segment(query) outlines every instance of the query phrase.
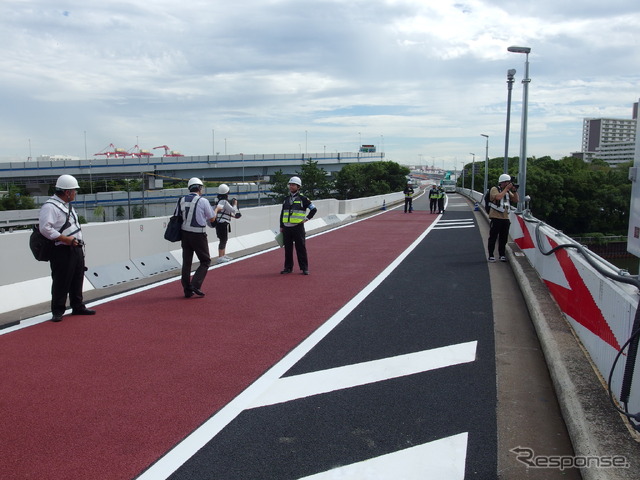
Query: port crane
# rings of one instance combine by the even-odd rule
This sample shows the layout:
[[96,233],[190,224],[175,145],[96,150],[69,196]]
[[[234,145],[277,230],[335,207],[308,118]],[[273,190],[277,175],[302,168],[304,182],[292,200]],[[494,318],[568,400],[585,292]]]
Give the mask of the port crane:
[[167,145],[164,145],[160,146],[154,147],[154,149],[158,149],[163,148],[165,151],[163,157],[180,157],[184,156],[184,155],[177,151],[170,150],[170,149]]
[[128,152],[129,155],[134,156],[138,158],[145,157],[151,157],[154,155],[147,149],[142,149],[137,145],[133,146]]
[[99,152],[94,154],[94,156],[104,156],[107,158],[123,158],[132,155],[123,148],[116,148],[112,143]]

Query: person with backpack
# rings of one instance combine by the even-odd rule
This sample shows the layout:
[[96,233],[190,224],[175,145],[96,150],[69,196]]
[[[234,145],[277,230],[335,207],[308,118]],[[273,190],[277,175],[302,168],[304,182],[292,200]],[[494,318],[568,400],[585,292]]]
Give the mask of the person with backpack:
[[495,262],[494,254],[496,243],[498,243],[498,253],[500,261],[506,262],[506,245],[508,238],[510,226],[509,214],[512,204],[517,204],[519,197],[517,191],[517,185],[513,184],[510,174],[503,173],[498,180],[498,186],[492,187],[489,193],[489,210],[490,228],[487,249],[488,247],[488,262]]
[[[216,213],[208,200],[202,198],[204,183],[199,179],[194,177],[188,180],[189,194],[180,199],[178,206],[183,219],[181,244],[182,250],[182,260],[181,281],[185,298],[191,298],[194,294],[202,297],[206,294],[200,289],[207,274],[211,261],[206,231],[207,223],[215,221]],[[200,263],[191,279],[191,269],[194,252]]]
[[237,202],[235,198],[229,203],[228,197],[229,187],[225,184],[221,184],[218,188],[217,203],[215,207],[216,217],[215,227],[217,236],[219,240],[218,251],[219,255],[216,263],[222,263],[230,261],[232,258],[225,255],[231,223],[231,217],[235,217],[238,213]]
[[85,265],[84,244],[80,224],[77,213],[71,204],[75,199],[79,185],[75,177],[66,174],[60,176],[56,181],[54,195],[43,204],[39,213],[39,231],[46,238],[55,242],[51,252],[50,263],[52,283],[51,292],[52,296],[51,303],[52,322],[61,322],[66,309],[66,302],[68,296],[72,310],[72,315],[93,315],[97,312],[86,307],[83,300],[83,286],[85,271]]

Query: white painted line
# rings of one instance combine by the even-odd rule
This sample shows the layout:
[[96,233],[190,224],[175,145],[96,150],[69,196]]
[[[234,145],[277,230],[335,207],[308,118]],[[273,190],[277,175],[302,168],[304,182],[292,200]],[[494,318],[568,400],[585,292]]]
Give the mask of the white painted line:
[[137,480],[154,480],[165,479],[181,466],[243,411],[251,405],[276,381],[329,333],[354,309],[390,275],[400,264],[420,243],[436,224],[433,223],[403,252],[370,283],[322,325],[279,362],[270,369],[202,425],[169,451],[147,470],[139,476]]
[[439,226],[433,229],[438,230],[453,229],[468,228],[472,228],[476,227],[474,225],[460,226],[449,226],[443,225],[445,226]]
[[465,469],[468,434],[466,432],[430,442],[353,464],[337,468],[302,478],[300,480],[422,480],[432,479],[463,480],[465,475]]
[[310,396],[377,382],[446,367],[475,361],[476,355],[477,342],[473,341],[394,357],[371,361],[294,376],[281,378],[273,383],[265,393],[258,398],[248,409],[285,402]]

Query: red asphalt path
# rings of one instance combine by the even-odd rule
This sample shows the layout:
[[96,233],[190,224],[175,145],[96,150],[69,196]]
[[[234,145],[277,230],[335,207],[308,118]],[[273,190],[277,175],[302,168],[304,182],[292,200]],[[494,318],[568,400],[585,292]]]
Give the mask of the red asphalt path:
[[184,299],[179,279],[98,305],[95,317],[67,316],[59,325],[48,321],[0,336],[0,423],[0,479],[134,479],[292,350],[367,285],[427,229],[437,216],[417,211],[409,215],[395,210],[307,239],[311,276],[281,275],[283,250],[273,250],[211,270],[204,284],[205,298]]

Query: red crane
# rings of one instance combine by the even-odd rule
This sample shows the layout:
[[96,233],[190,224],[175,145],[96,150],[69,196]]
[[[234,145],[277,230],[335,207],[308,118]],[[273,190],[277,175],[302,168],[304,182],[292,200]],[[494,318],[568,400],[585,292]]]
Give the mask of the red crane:
[[163,148],[165,151],[165,155],[164,153],[163,157],[180,157],[184,156],[184,155],[177,151],[170,150],[170,148],[166,145],[161,145],[163,146],[154,147],[154,149],[156,149]]
[[[96,156],[105,156],[108,158],[114,157],[115,158],[123,158],[132,155],[123,148],[116,148],[114,144],[110,144],[101,151],[93,155]],[[107,150],[111,148],[113,150]]]
[[149,150],[143,149],[139,149],[141,148],[137,145],[133,146],[128,152],[129,155],[134,156],[138,158],[145,157],[149,157],[153,156],[153,152],[152,154]]

